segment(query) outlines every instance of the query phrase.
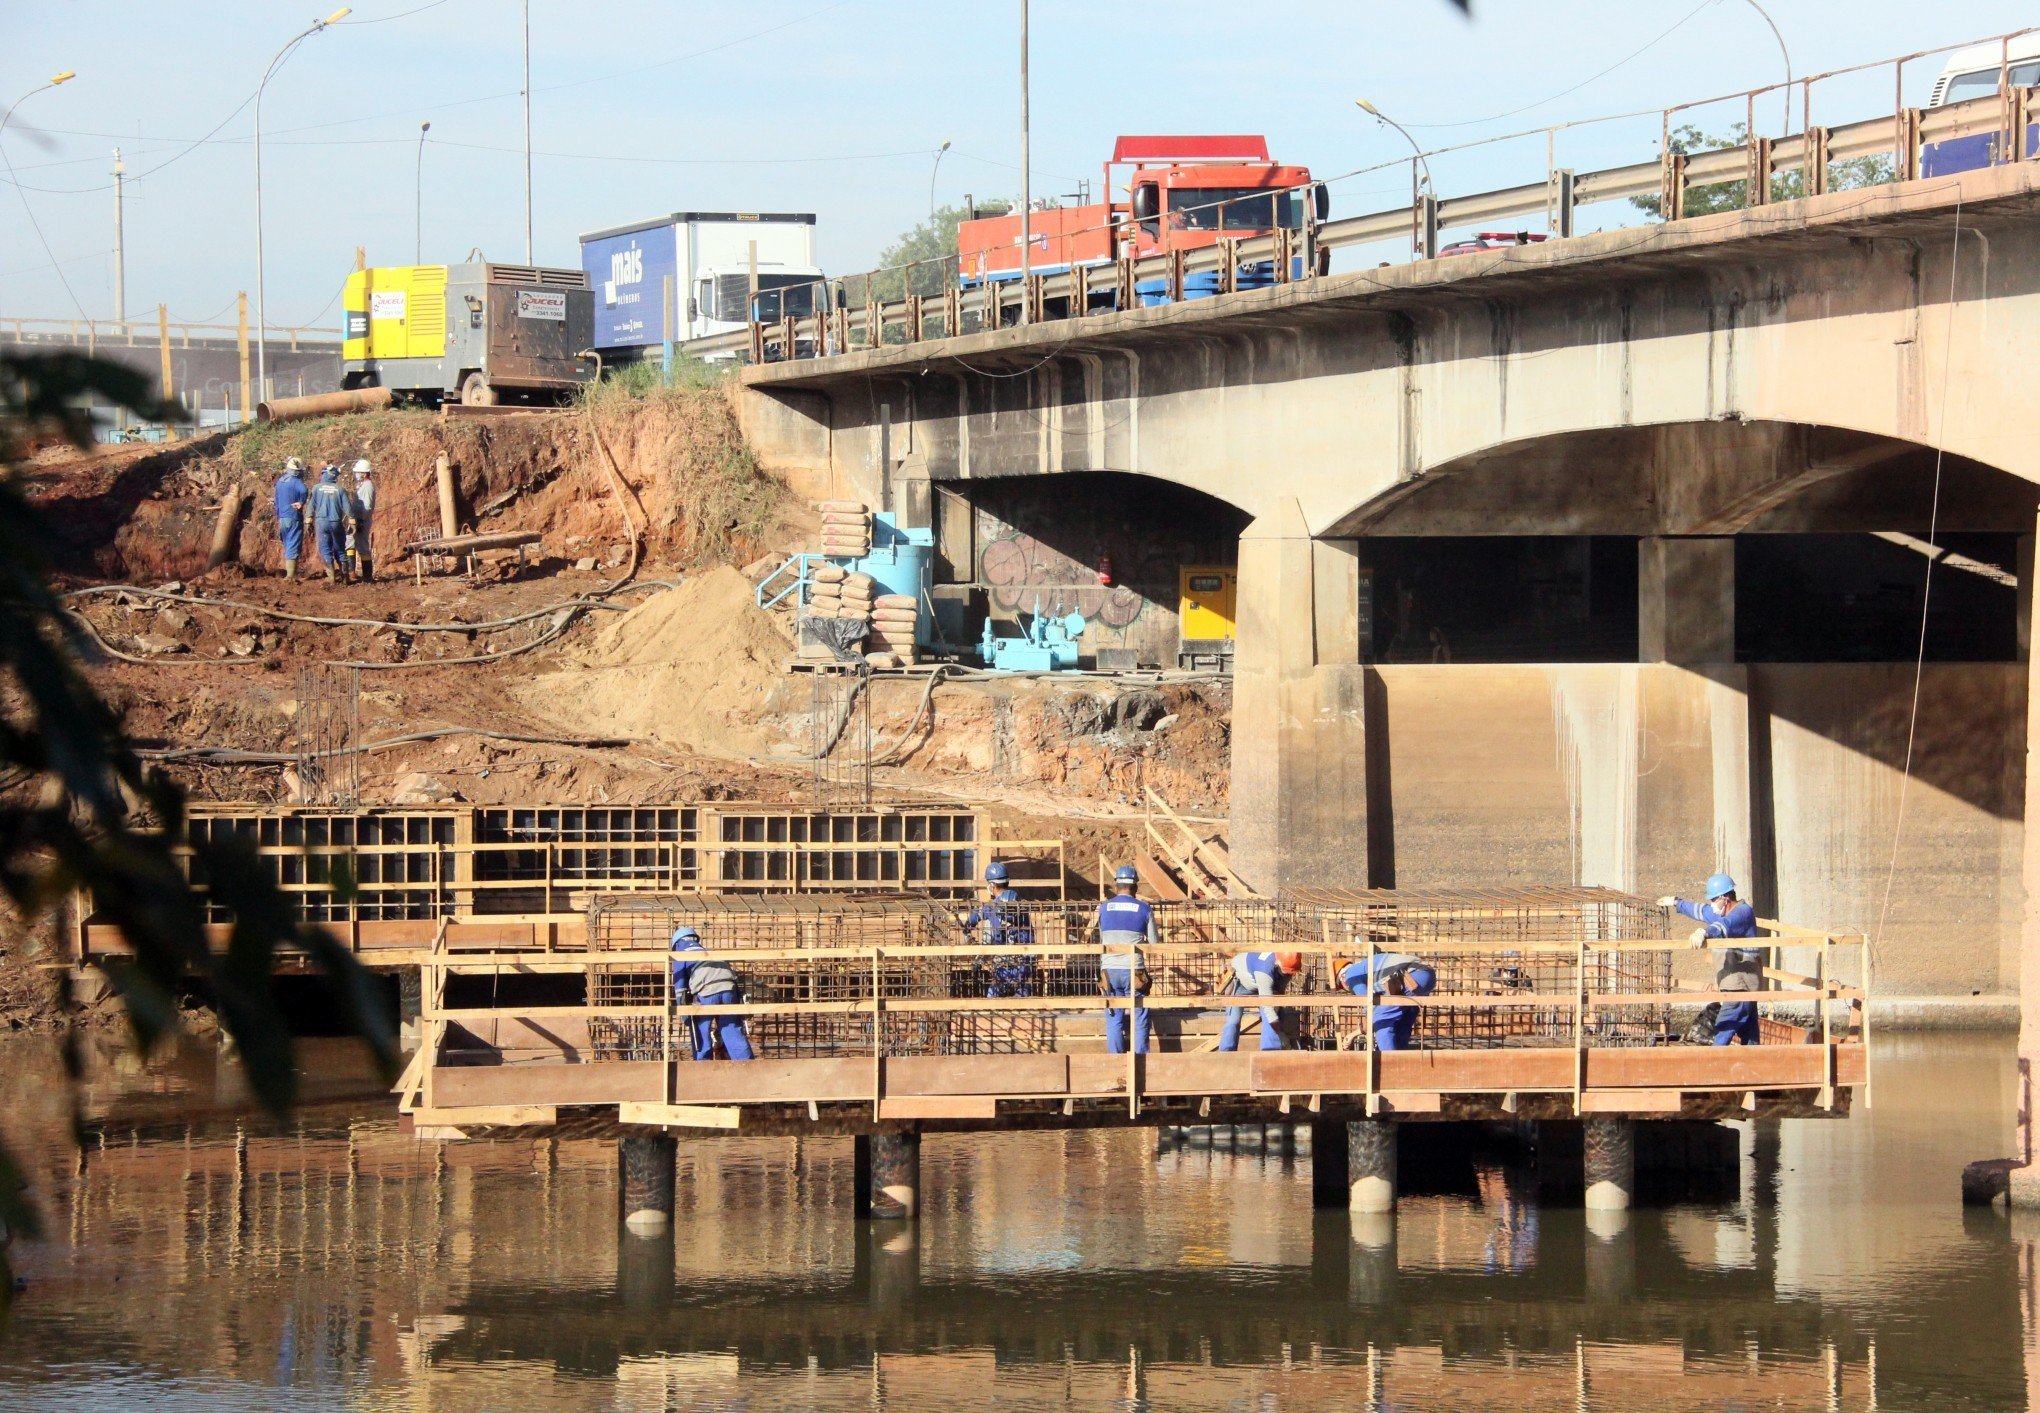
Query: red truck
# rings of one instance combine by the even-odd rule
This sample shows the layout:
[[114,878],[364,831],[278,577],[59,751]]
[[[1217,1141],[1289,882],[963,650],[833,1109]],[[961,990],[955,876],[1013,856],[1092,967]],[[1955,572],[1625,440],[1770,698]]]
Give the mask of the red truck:
[[[1103,170],[1105,203],[1037,209],[1031,216],[1029,274],[1053,274],[1078,266],[1106,266],[1123,256],[1144,257],[1170,251],[1206,248],[1222,239],[1259,237],[1278,229],[1300,230],[1328,214],[1325,189],[1313,184],[1308,168],[1273,163],[1264,137],[1256,135],[1120,135]],[[958,232],[960,283],[964,289],[1021,276],[1019,213],[961,222]],[[1236,287],[1247,288],[1273,282],[1272,261],[1241,269]],[[1216,271],[1186,279],[1184,298],[1201,297],[1219,292]],[[1136,288],[1143,305],[1166,302],[1165,280],[1143,279]]]

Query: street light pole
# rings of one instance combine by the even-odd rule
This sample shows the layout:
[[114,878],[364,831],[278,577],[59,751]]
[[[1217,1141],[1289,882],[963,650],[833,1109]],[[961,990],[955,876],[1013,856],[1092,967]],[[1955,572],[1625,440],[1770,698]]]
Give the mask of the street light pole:
[[1031,143],[1029,103],[1029,0],[1020,0],[1020,148],[1022,175],[1020,234],[1021,321],[1026,322],[1028,305],[1027,293],[1031,262]]
[[525,158],[525,264],[531,265],[533,260],[531,110],[529,0],[523,1],[523,119]]
[[1402,136],[1412,149],[1414,161],[1422,167],[1422,188],[1428,190],[1435,196],[1436,190],[1429,171],[1427,158],[1420,146],[1409,132],[1402,125],[1386,115],[1367,99],[1360,98],[1355,100],[1357,106]]
[[422,154],[431,123],[424,120],[420,125],[414,181],[414,263],[422,263]]
[[283,46],[270,61],[259,84],[255,100],[254,141],[257,265],[257,390],[259,398],[267,398],[266,369],[266,313],[265,280],[266,270],[263,219],[261,144],[262,101],[267,82],[291,51],[302,41],[351,14],[351,7],[343,6],[296,35]]
[[5,128],[13,111],[29,98],[68,81],[76,76],[75,71],[66,70],[55,74],[43,84],[31,89],[19,97],[0,114],[0,134],[4,134]]
[[124,242],[124,179],[125,167],[119,148],[115,148],[113,174],[114,181],[114,301],[116,322],[124,328],[126,320]]
[[935,152],[931,174],[929,194],[929,206],[931,222],[935,215],[935,188],[940,162],[952,145],[950,140],[945,140]]
[[1780,135],[1789,135],[1791,131],[1791,103],[1793,79],[1793,65],[1783,35],[1775,21],[1757,0],[1746,0],[1752,9],[1756,10],[1770,28],[1781,52],[1785,67],[1784,102],[1784,123]]

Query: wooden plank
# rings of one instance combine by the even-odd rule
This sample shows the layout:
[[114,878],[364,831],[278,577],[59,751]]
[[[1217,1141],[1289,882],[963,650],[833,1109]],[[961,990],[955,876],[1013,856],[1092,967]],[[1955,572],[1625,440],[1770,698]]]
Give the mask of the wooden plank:
[[993,1120],[996,1116],[996,1100],[991,1098],[933,1097],[889,1097],[880,1100],[877,1107],[879,1120],[920,1120],[939,1119],[962,1120]]
[[491,1105],[414,1109],[411,1116],[414,1123],[420,1127],[464,1126],[469,1127],[492,1125],[504,1126],[549,1125],[556,1122],[557,1112],[553,1105]]
[[1585,1087],[1593,1089],[1640,1088],[1768,1088],[1818,1085],[1823,1082],[1823,1052],[1818,1046],[1671,1046],[1648,1048],[1600,1048],[1587,1051]]
[[1061,1054],[893,1057],[886,1064],[886,1088],[887,1096],[996,1095],[1063,1095],[1069,1091],[1069,1058]]
[[[1117,1095],[1126,1093],[1126,1059],[1123,1055],[1095,1054],[1072,1054],[1067,1057],[1069,1070],[1068,1092],[1077,1095]],[[1153,1070],[1153,1063],[1166,1057],[1152,1054],[1147,1057],[1150,1062],[1150,1074]],[[1153,1092],[1152,1081],[1146,1085]],[[1181,1056],[1171,1056],[1165,1058],[1176,1059]]]
[[735,1107],[636,1102],[629,1102],[618,1105],[620,1123],[637,1125],[735,1130],[740,1126],[741,1110]]
[[487,1066],[435,1065],[430,1070],[434,1107],[486,1107],[522,1104],[579,1105],[611,1105],[628,1101],[648,1101],[660,1098],[663,1066],[654,1060],[594,1064],[538,1064],[519,1066]]
[[1580,1113],[1676,1113],[1681,1109],[1683,1096],[1679,1090],[1636,1090],[1586,1091],[1579,1096],[1578,1107]]
[[1442,1111],[1442,1094],[1435,1092],[1401,1091],[1383,1091],[1376,1097],[1379,1110],[1388,1112],[1421,1113],[1436,1113]]
[[[1254,1052],[1182,1052],[1178,1053],[1153,1053],[1148,1056],[1143,1082],[1146,1092],[1157,1095],[1204,1095],[1254,1092],[1256,1088],[1251,1072]],[[1077,1057],[1072,1057],[1072,1079],[1074,1084]]]
[[869,1102],[873,1097],[872,1063],[868,1055],[832,1058],[737,1061],[679,1061],[672,1066],[672,1097],[675,1102],[718,1104],[786,1102]]

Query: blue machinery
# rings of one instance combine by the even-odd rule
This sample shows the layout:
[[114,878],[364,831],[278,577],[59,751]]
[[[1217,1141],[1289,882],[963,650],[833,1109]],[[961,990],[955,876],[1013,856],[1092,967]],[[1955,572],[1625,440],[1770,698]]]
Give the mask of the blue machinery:
[[1077,640],[1086,625],[1083,616],[1074,612],[1060,617],[1042,615],[1038,596],[1035,608],[1024,629],[1024,636],[1016,638],[995,637],[988,617],[978,649],[986,667],[1002,671],[1051,671],[1075,668],[1078,658]]

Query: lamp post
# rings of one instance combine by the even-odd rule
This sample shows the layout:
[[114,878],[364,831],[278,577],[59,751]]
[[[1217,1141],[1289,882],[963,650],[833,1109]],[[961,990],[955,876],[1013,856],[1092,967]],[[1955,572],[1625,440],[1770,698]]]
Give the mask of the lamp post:
[[934,154],[930,183],[929,205],[931,222],[936,213],[935,197],[935,188],[940,162],[952,145],[950,140],[944,140]]
[[13,111],[29,98],[49,89],[63,84],[76,76],[75,71],[65,70],[54,75],[44,83],[24,93],[0,113],[0,134],[4,134],[5,127]]
[[1022,179],[1020,225],[1020,242],[1021,321],[1026,322],[1028,305],[1027,292],[1031,261],[1031,142],[1029,100],[1029,0],[1020,0],[1020,148]]
[[1412,148],[1414,163],[1422,169],[1421,190],[1429,190],[1435,196],[1435,186],[1431,179],[1426,156],[1412,135],[1399,123],[1385,114],[1366,98],[1359,98],[1355,100],[1357,106],[1380,122],[1396,131]]
[[420,124],[414,180],[414,263],[422,263],[422,156],[427,134],[432,126],[428,120]]
[[269,79],[294,48],[305,39],[346,17],[352,10],[344,5],[292,37],[272,58],[259,84],[255,100],[254,141],[257,265],[257,396],[266,398],[266,343],[265,252],[263,226],[261,139],[262,99]]
[[1783,57],[1785,68],[1784,99],[1784,122],[1780,135],[1791,133],[1791,91],[1793,83],[1793,66],[1783,35],[1775,21],[1757,0],[1745,0],[1762,17],[1771,30]]

